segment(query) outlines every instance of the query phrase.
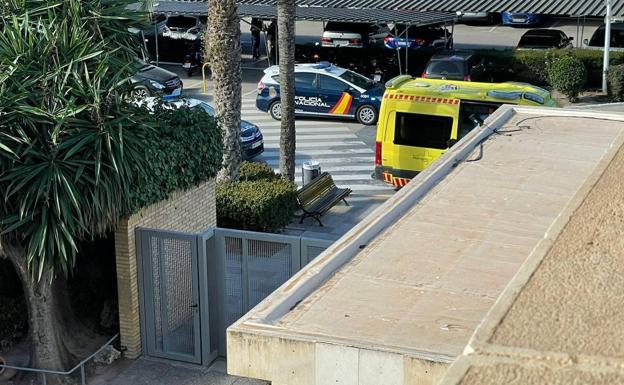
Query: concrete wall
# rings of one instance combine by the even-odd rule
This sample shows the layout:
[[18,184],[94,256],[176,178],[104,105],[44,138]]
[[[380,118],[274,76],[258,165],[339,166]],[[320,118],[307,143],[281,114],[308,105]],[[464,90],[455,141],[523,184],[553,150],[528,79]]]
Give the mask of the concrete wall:
[[449,364],[430,361],[400,354],[383,351],[311,341],[300,341],[262,335],[254,335],[228,330],[228,355],[236,357],[236,360],[228,360],[228,373],[271,381],[272,385],[325,385],[329,384],[344,385],[432,385],[441,379]]
[[135,229],[139,227],[195,233],[203,231],[210,227],[216,227],[215,181],[211,180],[189,190],[174,193],[170,199],[152,205],[141,210],[137,213],[120,221],[115,234],[116,266],[117,270],[119,313],[121,343],[126,349],[125,356],[129,358],[137,358],[142,353],[139,308],[138,277],[135,237]]

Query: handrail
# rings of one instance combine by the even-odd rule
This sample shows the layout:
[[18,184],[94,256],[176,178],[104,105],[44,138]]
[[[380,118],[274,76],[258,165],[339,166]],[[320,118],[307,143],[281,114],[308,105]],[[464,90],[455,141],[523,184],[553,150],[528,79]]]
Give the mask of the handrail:
[[81,361],[70,370],[68,371],[64,371],[45,369],[34,368],[30,368],[7,365],[0,364],[0,368],[4,368],[13,369],[20,371],[40,373],[44,374],[43,375],[43,381],[44,385],[46,384],[46,374],[65,375],[69,375],[73,374],[76,370],[80,368],[81,372],[81,384],[85,385],[85,380],[84,365],[98,354],[105,348],[111,344],[115,340],[119,337],[119,333],[117,333],[104,344],[96,351],[86,358]]

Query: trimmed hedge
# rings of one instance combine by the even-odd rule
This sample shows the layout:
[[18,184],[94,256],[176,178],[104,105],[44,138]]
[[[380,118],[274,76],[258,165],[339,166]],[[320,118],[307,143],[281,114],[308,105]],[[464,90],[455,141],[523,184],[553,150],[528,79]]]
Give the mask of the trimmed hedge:
[[[562,50],[528,50],[524,51],[508,50],[478,50],[481,54],[493,64],[494,75],[495,81],[516,81],[525,82],[537,85],[549,85],[548,72],[548,67],[562,56],[570,55],[579,59],[584,65],[587,70],[587,86],[599,88],[601,84],[602,74],[603,52],[599,50],[579,49],[564,49]],[[610,61],[612,66],[624,64],[624,52],[611,52]]]
[[130,195],[130,212],[124,214],[129,214],[137,211],[141,208],[168,198],[174,191],[187,189],[211,178],[215,177],[222,164],[222,146],[221,131],[214,119],[202,109],[183,107],[176,109],[167,109],[157,106],[154,113],[155,124],[153,129],[145,134],[143,150],[145,162],[141,167],[136,170],[136,179]]
[[296,200],[297,185],[284,178],[276,177],[277,178],[260,179],[249,181],[230,182],[218,183],[216,191],[217,221],[218,227],[267,232],[272,232],[283,228],[291,222],[297,205]]
[[568,97],[571,102],[577,100],[578,96],[587,80],[587,71],[583,62],[577,57],[570,54],[555,59],[553,63],[548,65],[548,74],[550,84],[557,90]]
[[624,65],[617,65],[609,68],[608,75],[608,93],[611,100],[617,102],[624,102]]
[[275,174],[272,168],[266,164],[262,163],[258,163],[243,161],[240,166],[239,177],[239,181],[247,181],[270,180],[274,180],[279,179],[279,175]]

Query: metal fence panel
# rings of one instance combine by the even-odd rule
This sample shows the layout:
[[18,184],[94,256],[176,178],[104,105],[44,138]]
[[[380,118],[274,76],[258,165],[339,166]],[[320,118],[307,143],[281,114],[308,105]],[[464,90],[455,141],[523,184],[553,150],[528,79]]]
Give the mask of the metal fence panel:
[[146,342],[147,353],[152,356],[197,363],[201,363],[201,344],[199,302],[198,245],[197,235],[143,229],[137,229],[137,242],[139,242],[143,269],[143,289]]
[[334,240],[328,240],[308,238],[301,237],[301,262],[302,266],[306,265],[319,255],[326,249],[333,244]]

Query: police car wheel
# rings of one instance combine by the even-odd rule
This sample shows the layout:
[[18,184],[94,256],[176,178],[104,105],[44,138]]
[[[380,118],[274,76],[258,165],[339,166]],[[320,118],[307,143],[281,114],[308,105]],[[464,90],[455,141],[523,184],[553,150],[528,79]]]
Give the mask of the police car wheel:
[[356,117],[359,123],[366,125],[372,125],[376,124],[378,117],[376,109],[372,106],[368,105],[363,105],[365,106],[360,107],[357,112]]
[[278,101],[272,103],[269,109],[269,112],[272,118],[276,120],[281,120],[282,115],[281,108],[281,103]]

